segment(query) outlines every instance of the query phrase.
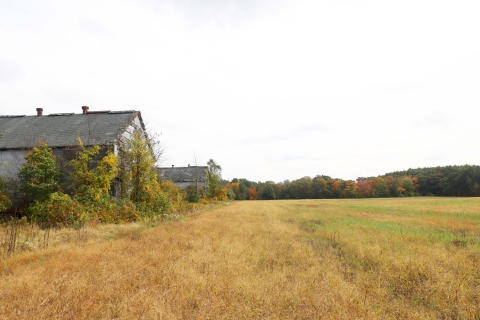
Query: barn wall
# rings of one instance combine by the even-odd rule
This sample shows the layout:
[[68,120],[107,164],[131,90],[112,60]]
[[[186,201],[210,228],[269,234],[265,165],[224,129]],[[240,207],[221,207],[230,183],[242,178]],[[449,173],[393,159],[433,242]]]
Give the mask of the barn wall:
[[[176,186],[182,189],[184,189],[188,187],[190,185],[195,185],[195,182],[174,182]],[[206,189],[206,183],[204,182],[198,182],[198,185],[199,187],[202,186]]]
[[8,150],[4,151],[0,151],[0,174],[3,179],[7,183],[9,187],[10,199],[14,207],[8,211],[14,212],[16,208],[20,207],[23,202],[23,200],[16,188],[18,185],[18,181],[17,177],[19,171],[25,162],[25,157],[28,151],[29,150]]
[[[25,162],[25,156],[31,150],[8,150],[6,151],[0,151],[0,175],[9,184],[9,189],[10,197],[14,206],[11,210],[12,211],[24,205],[24,199],[19,193],[16,188],[18,187],[18,174],[20,170]],[[74,146],[69,148],[55,148],[52,151],[60,168],[61,175],[58,179],[60,185],[63,191],[68,194],[72,194],[74,190],[72,189],[70,175],[72,169],[69,165],[69,161],[74,158],[78,148]],[[113,146],[102,146],[99,153],[91,163],[91,167],[94,168],[99,160],[105,156],[109,150],[113,150]],[[121,192],[121,184],[117,178],[112,185],[111,194],[119,199]]]

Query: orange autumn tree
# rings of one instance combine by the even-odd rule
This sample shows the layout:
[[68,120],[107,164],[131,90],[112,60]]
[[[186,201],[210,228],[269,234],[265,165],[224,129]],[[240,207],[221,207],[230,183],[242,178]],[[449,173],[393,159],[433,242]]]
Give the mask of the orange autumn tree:
[[248,188],[249,200],[257,200],[258,198],[258,193],[256,189],[257,188]]

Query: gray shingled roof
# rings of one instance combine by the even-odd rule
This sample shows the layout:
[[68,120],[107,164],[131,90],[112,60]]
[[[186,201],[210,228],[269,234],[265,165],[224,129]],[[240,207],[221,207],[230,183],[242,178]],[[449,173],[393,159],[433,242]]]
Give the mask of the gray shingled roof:
[[157,172],[160,178],[164,180],[170,180],[176,182],[193,182],[196,180],[199,182],[203,182],[207,180],[207,175],[205,172],[209,168],[206,166],[191,166],[189,167],[163,167],[157,168]]
[[113,112],[85,114],[55,114],[40,116],[0,116],[0,150],[11,149],[20,149],[29,148],[36,145],[41,141],[46,141],[49,147],[64,147],[77,145],[77,138],[79,135],[85,145],[112,145],[117,138],[123,133],[128,125],[132,123],[133,119],[138,116],[141,122],[140,112],[136,111],[119,111]]

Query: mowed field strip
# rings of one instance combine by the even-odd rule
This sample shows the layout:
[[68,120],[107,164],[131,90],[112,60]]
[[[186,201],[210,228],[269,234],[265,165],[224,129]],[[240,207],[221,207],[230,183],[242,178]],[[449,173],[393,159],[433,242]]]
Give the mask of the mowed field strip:
[[219,204],[212,209],[193,214],[178,222],[163,223],[156,226],[129,225],[108,227],[101,225],[80,230],[51,231],[51,243],[48,248],[22,252],[3,260],[0,276],[0,319],[94,319],[98,318],[141,319],[480,319],[480,198],[433,198],[382,199],[270,201],[241,201]]

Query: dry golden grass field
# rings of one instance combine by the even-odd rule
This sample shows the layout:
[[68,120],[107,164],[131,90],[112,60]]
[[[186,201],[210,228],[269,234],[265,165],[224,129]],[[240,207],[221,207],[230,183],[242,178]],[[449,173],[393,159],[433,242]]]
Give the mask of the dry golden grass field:
[[[51,231],[47,242],[44,232],[27,225],[18,227],[17,250],[14,255],[0,257],[0,318],[7,319],[327,319],[480,319],[480,198],[397,198],[387,199],[273,201],[248,201],[219,204],[215,208],[190,215],[179,221],[150,225],[145,224],[92,226],[79,230]],[[6,226],[1,231],[0,243],[6,243]]]

